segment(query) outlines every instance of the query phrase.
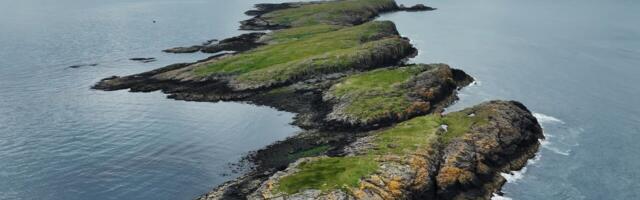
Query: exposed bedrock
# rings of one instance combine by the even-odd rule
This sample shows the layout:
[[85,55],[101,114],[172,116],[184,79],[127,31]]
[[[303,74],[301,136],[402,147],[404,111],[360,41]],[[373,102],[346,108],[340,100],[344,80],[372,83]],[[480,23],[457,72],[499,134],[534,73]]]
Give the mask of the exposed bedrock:
[[266,179],[243,179],[253,181],[250,187],[244,187],[244,193],[229,188],[241,189],[236,182],[230,182],[201,197],[201,199],[226,199],[228,193],[245,194],[252,187],[259,187],[255,191],[241,198],[254,199],[490,199],[492,193],[498,191],[504,180],[499,173],[521,169],[529,158],[533,157],[539,146],[539,140],[543,138],[542,131],[537,121],[521,103],[512,101],[492,101],[457,112],[447,114],[442,116],[434,115],[419,117],[396,125],[390,128],[371,132],[345,147],[346,156],[330,157],[324,156],[303,158]]
[[[147,92],[160,90],[168,94],[170,98],[193,101],[250,100],[262,101],[254,96],[267,93],[274,94],[293,85],[315,85],[320,82],[329,82],[345,76],[373,69],[401,64],[405,58],[415,55],[415,50],[407,39],[399,37],[394,24],[390,22],[371,22],[353,27],[345,27],[322,25],[277,31],[260,37],[260,41],[268,44],[251,51],[217,55],[202,61],[172,65],[151,71],[133,75],[120,77],[114,76],[102,80],[92,87],[101,90],[114,90],[129,89],[134,92]],[[274,102],[272,106],[287,110],[286,106],[278,106],[284,102]],[[220,43],[229,43],[236,40],[224,40]],[[318,49],[301,50],[314,47]]]
[[323,23],[327,24],[347,26],[358,25],[369,21],[383,13],[397,11],[427,11],[436,9],[420,4],[410,7],[398,6],[394,0],[348,0],[344,1],[319,1],[300,3],[260,4],[256,5],[256,10],[247,11],[246,13],[255,17],[241,22],[241,30],[272,30],[304,26]]
[[201,45],[169,49],[164,52],[183,53],[199,51],[216,54],[206,59],[191,63],[181,63],[134,75],[108,77],[95,84],[92,88],[106,91],[127,89],[133,92],[161,91],[174,99],[192,101],[238,101],[269,106],[297,114],[294,123],[304,129],[301,133],[252,153],[246,158],[254,168],[243,176],[221,185],[198,199],[487,199],[503,185],[504,179],[498,174],[521,168],[535,153],[543,136],[537,121],[521,103],[510,101],[492,101],[457,112],[441,114],[444,108],[456,100],[458,90],[472,82],[473,78],[462,71],[443,64],[407,64],[407,60],[418,53],[408,38],[401,37],[392,21],[371,21],[381,13],[393,11],[421,11],[434,9],[423,4],[410,7],[398,6],[394,0],[340,0],[274,4],[257,4],[255,10],[246,12],[254,18],[242,22],[241,29],[258,30],[272,30],[267,33],[249,33],[216,42],[212,41]]
[[348,77],[335,84],[324,93],[323,100],[331,104],[331,109],[325,119],[326,123],[325,127],[330,127],[338,129],[342,127],[351,130],[357,128],[368,130],[386,126],[390,124],[406,120],[413,117],[430,113],[442,112],[444,108],[457,99],[456,94],[457,90],[471,83],[474,79],[462,71],[454,69],[445,64],[432,64],[428,65],[412,65],[395,68],[380,69]]
[[401,4],[398,9],[400,10],[412,12],[421,11],[427,11],[436,10],[436,8],[430,7],[423,4],[417,4],[413,6],[407,7]]
[[264,44],[258,41],[266,33],[258,32],[254,32],[252,33],[248,33],[233,37],[221,40],[217,42],[215,40],[211,40],[201,45],[196,45],[188,47],[176,47],[164,50],[162,52],[171,53],[192,53],[200,51],[204,53],[217,53],[225,51],[241,52],[253,49]]
[[284,86],[257,90],[235,90],[229,86],[228,77],[220,78],[196,78],[185,76],[180,80],[172,79],[180,76],[180,72],[188,69],[194,64],[175,64],[170,66],[152,71],[131,76],[107,78],[95,85],[94,89],[109,90],[129,89],[134,92],[148,92],[160,90],[168,94],[170,98],[193,101],[247,101],[255,104],[271,106],[286,111],[297,113],[295,124],[307,129],[315,129],[341,131],[371,130],[382,127],[417,116],[440,111],[457,99],[456,94],[458,89],[470,83],[473,79],[462,71],[451,68],[446,64],[412,65],[380,69],[366,72],[358,72],[350,71],[317,76]]

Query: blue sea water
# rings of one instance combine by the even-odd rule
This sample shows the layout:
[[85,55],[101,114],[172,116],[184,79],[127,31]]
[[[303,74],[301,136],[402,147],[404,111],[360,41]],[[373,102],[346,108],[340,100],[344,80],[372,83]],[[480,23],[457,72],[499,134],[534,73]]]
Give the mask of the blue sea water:
[[[290,125],[292,114],[268,108],[238,103],[199,103],[168,100],[160,93],[101,92],[88,89],[92,84],[104,77],[137,73],[178,62],[189,62],[208,56],[200,53],[182,55],[164,54],[159,50],[171,47],[195,44],[214,38],[220,39],[238,34],[236,22],[246,18],[242,13],[256,3],[277,1],[255,0],[232,1],[216,0],[22,0],[18,1],[0,0],[0,199],[190,199],[237,175],[228,167],[249,152],[293,134],[299,129]],[[509,99],[521,101],[534,112],[544,127],[547,138],[537,158],[524,170],[505,175],[509,180],[502,198],[523,199],[640,199],[640,88],[638,84],[640,73],[640,2],[631,0],[540,0],[536,1],[518,0],[397,0],[404,4],[423,3],[436,7],[438,11],[384,14],[381,19],[394,21],[402,35],[409,37],[421,52],[412,62],[443,62],[464,70],[476,78],[477,82],[461,91],[460,100],[449,110],[455,110],[493,99]],[[145,64],[129,61],[130,57],[156,57],[158,61]],[[68,65],[99,64],[73,69]]]
[[492,99],[519,100],[535,112],[544,129],[546,137],[539,154],[526,169],[506,176],[510,182],[504,186],[504,198],[527,200],[552,199],[640,199],[640,22],[640,1],[626,0],[484,0],[433,0],[429,1],[409,0],[398,0],[408,5],[415,3],[425,3],[439,9],[433,12],[411,13],[395,13],[384,15],[381,19],[394,21],[402,35],[410,38],[421,52],[412,62],[445,63],[464,70],[478,80],[475,84],[462,90],[459,101],[449,110],[456,110]]
[[[215,38],[220,39],[238,34],[238,21],[247,18],[242,13],[260,1],[189,0],[120,0],[98,1],[74,0],[0,0],[0,200],[26,199],[78,200],[95,199],[191,199],[206,192],[216,185],[237,176],[229,166],[251,150],[256,150],[295,133],[299,128],[290,125],[293,114],[241,103],[200,103],[169,100],[159,93],[129,93],[125,91],[109,92],[90,90],[90,86],[104,77],[143,72],[177,62],[190,62],[209,56],[204,54],[175,55],[162,53],[162,49],[176,46],[197,44]],[[145,64],[127,60],[133,57],[156,57],[159,61]],[[68,66],[95,63],[99,65],[74,68]]]

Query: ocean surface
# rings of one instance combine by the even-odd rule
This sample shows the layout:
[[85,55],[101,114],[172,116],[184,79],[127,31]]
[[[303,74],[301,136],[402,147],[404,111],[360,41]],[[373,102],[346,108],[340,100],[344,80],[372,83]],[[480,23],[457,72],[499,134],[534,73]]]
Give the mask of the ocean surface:
[[[164,200],[193,199],[219,184],[236,176],[229,164],[238,162],[247,152],[258,149],[294,134],[299,128],[289,125],[294,115],[269,108],[237,103],[200,103],[169,100],[161,93],[129,93],[125,91],[109,92],[91,90],[90,86],[104,77],[143,72],[177,62],[191,62],[209,56],[205,54],[165,54],[160,50],[176,46],[199,44],[211,39],[221,39],[239,34],[237,22],[248,17],[242,13],[260,1],[192,0],[54,0],[0,0],[0,200],[29,199],[67,200],[150,199]],[[127,60],[133,57],[155,57],[158,61],[145,64]],[[69,69],[69,65],[99,64]]]
[[[427,4],[439,9],[433,12],[411,13],[396,13],[385,15],[382,19],[394,21],[402,35],[410,38],[421,52],[412,62],[433,63],[445,63],[464,70],[477,80],[475,84],[462,90],[459,101],[449,110],[457,110],[485,101],[495,99],[516,100],[525,104],[536,116],[543,126],[547,140],[543,141],[541,151],[525,170],[505,175],[510,182],[503,187],[505,195],[496,199],[538,200],[545,199],[579,200],[584,199],[640,199],[640,22],[640,1],[626,0],[429,0]],[[399,0],[408,5],[425,1],[411,0]]]
[[[159,52],[165,48],[190,45],[240,34],[237,22],[248,17],[241,14],[255,3],[282,1],[266,0],[227,1],[223,0],[22,0],[18,1],[0,0],[0,199],[51,199],[55,200],[114,199],[191,199],[238,175],[230,166],[247,153],[294,134],[300,129],[289,125],[294,114],[241,103],[200,103],[169,100],[159,93],[102,92],[88,89],[93,84],[106,76],[138,73],[178,62],[189,62],[209,56],[201,53],[176,55]],[[462,90],[459,101],[449,110],[456,110],[492,99],[519,100],[529,107],[544,126],[546,138],[539,154],[524,170],[503,175],[509,180],[500,199],[640,199],[640,43],[640,1],[630,0],[536,0],[432,0],[427,2],[415,0],[398,0],[404,4],[424,3],[436,7],[438,11],[384,14],[381,19],[394,21],[402,35],[410,38],[421,53],[410,62],[445,63],[464,70],[477,79],[476,83]],[[155,57],[159,61],[148,63],[129,61],[133,57]],[[71,65],[87,65],[76,69]]]

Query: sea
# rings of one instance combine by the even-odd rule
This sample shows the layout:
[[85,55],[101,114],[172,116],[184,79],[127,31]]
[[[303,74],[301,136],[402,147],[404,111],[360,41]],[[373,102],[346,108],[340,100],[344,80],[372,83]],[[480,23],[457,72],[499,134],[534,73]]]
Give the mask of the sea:
[[[244,155],[301,131],[291,124],[294,114],[267,107],[235,102],[189,102],[166,99],[160,92],[132,93],[125,91],[106,92],[89,89],[94,83],[107,76],[139,73],[174,63],[195,61],[211,55],[201,53],[187,54],[166,54],[161,49],[199,44],[212,39],[221,39],[241,34],[238,21],[249,18],[242,13],[257,3],[277,3],[283,0],[21,0],[0,0],[0,200],[50,199],[55,200],[168,199],[194,199],[217,185],[241,175],[244,170],[236,167]],[[401,35],[408,37],[420,52],[410,63],[445,63],[465,71],[477,80],[460,91],[460,100],[447,110],[453,111],[494,99],[521,101],[532,111],[544,128],[546,138],[538,154],[523,170],[502,174],[508,181],[501,194],[495,194],[494,199],[640,199],[640,22],[640,0],[397,0],[404,5],[422,3],[439,9],[431,12],[401,12],[384,14],[377,19],[394,21]],[[135,57],[154,57],[156,62],[144,63],[128,60]]]

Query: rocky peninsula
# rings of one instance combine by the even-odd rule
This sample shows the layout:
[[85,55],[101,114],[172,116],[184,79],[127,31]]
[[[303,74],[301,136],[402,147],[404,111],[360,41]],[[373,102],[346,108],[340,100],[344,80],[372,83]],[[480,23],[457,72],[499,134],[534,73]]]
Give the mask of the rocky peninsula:
[[443,64],[408,64],[406,60],[417,53],[408,38],[401,37],[393,23],[388,21],[373,21],[380,13],[400,11],[426,11],[435,9],[424,5],[406,7],[391,0],[337,0],[273,4],[257,4],[256,10],[246,11],[254,18],[241,22],[240,29],[266,32],[254,32],[227,39],[186,47],[180,47],[164,50],[171,53],[207,52],[215,55],[201,61],[175,64],[147,72],[123,77],[113,76],[99,82],[92,88],[106,91],[128,89],[133,92],[163,91],[169,98],[191,101],[237,101],[269,106],[297,114],[294,123],[304,129],[301,133],[255,152],[247,157],[253,167],[249,173],[219,186],[198,199],[487,199],[506,182],[499,174],[522,168],[535,153],[543,136],[538,122],[524,105],[514,101],[492,101],[456,112],[442,114],[445,108],[457,99],[457,90],[473,82],[473,78],[462,71]]

